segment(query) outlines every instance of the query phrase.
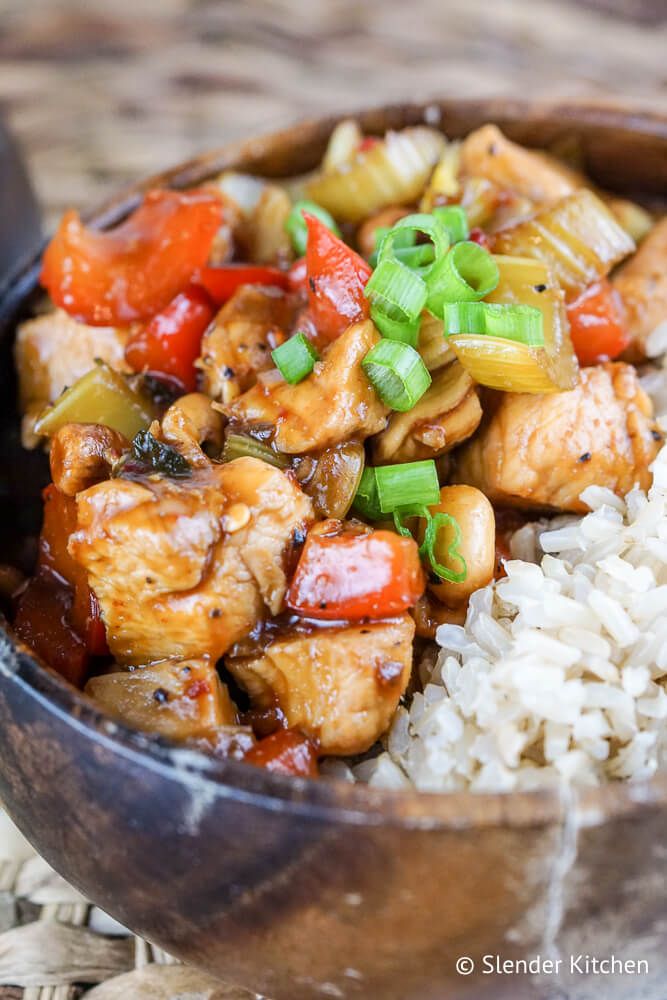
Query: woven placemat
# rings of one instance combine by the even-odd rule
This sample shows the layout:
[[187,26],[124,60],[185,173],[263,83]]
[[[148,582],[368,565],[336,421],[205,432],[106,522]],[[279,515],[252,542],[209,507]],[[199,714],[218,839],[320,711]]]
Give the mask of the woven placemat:
[[266,1000],[244,990],[223,984],[180,963],[162,950],[135,936],[69,886],[31,847],[0,808],[0,1000],[77,1000],[85,995],[85,1000],[217,1000]]

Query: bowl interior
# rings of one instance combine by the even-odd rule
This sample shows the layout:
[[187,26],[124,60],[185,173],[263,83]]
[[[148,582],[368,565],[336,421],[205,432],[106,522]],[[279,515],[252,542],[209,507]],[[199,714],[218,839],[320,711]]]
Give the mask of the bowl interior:
[[[500,795],[460,793],[427,795],[411,791],[393,792],[335,782],[288,779],[232,761],[211,761],[202,754],[186,751],[112,723],[85,697],[44,666],[14,640],[10,630],[0,623],[0,673],[44,702],[48,711],[69,717],[73,725],[87,727],[93,740],[113,743],[121,753],[140,756],[149,767],[179,769],[188,780],[214,782],[217,793],[272,800],[273,807],[334,813],[342,822],[379,822],[413,826],[526,825],[559,820],[564,810],[557,794],[546,791]],[[381,134],[386,130],[424,122],[441,128],[454,139],[491,120],[510,137],[529,146],[573,150],[584,170],[601,186],[651,202],[667,192],[667,117],[620,108],[496,100],[463,101],[437,100],[424,104],[393,106],[354,113],[366,132]],[[17,321],[30,313],[38,296],[39,248],[31,258],[13,273],[0,291],[0,447],[3,458],[0,482],[0,547],[2,558],[29,567],[41,518],[40,490],[49,479],[45,455],[21,449],[12,354],[13,333]],[[278,178],[311,170],[320,160],[338,116],[306,123],[265,137],[225,146],[142,182],[110,200],[88,218],[90,223],[103,229],[118,222],[135,206],[146,188],[165,185],[180,188],[204,182],[224,169],[235,169]],[[635,811],[641,803],[667,801],[667,777],[662,775],[638,786],[615,784],[581,793],[581,808],[598,817]]]

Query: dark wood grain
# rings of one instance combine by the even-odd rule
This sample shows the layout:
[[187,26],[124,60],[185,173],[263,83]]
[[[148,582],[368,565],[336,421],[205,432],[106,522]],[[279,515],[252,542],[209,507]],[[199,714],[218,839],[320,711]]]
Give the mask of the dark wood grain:
[[506,95],[633,100],[647,106],[667,108],[667,29],[665,0],[511,0],[253,0],[0,0],[0,101],[26,151],[49,221],[70,204],[88,207],[106,197],[120,185],[238,137],[256,134],[317,114],[390,101],[414,100],[436,94],[464,97]]

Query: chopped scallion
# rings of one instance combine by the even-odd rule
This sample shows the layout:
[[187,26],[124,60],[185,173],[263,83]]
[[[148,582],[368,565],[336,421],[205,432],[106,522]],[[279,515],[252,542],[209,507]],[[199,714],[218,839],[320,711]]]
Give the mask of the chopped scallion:
[[[416,246],[395,248],[393,257],[408,267],[422,272],[432,264],[435,258],[435,252],[432,244],[425,243]],[[380,253],[376,250],[369,259],[369,263],[373,267],[377,266]]]
[[[394,250],[411,248],[415,245],[417,236],[413,230],[405,229],[395,235],[393,243]],[[378,251],[386,235],[390,232],[392,227],[378,227],[375,231],[375,250]]]
[[[420,556],[428,561],[433,573],[441,579],[456,583],[463,582],[467,576],[467,565],[459,549],[462,538],[462,533],[457,520],[450,515],[440,511],[433,515],[425,505],[409,505],[393,511],[394,524],[398,533],[406,537],[415,537],[404,522],[411,518],[418,517],[426,522],[423,539],[419,549]],[[447,548],[447,556],[462,568],[458,571],[453,570],[438,562],[435,552],[435,547],[438,531],[447,524],[453,528],[454,536]]]
[[408,344],[388,339],[382,339],[371,349],[362,362],[362,367],[377,393],[384,403],[396,411],[405,412],[411,409],[425,393],[431,383],[431,377],[418,352]]
[[298,332],[272,352],[272,359],[283,376],[289,384],[296,384],[303,380],[313,369],[316,362],[319,358],[316,348],[303,333]]
[[428,505],[438,503],[440,498],[440,490],[436,466],[432,459],[414,462],[376,467],[375,472],[380,509],[384,513],[391,513],[400,508]]
[[327,228],[340,238],[341,233],[333,217],[328,211],[312,201],[303,199],[295,202],[285,222],[285,230],[291,239],[294,250],[298,256],[302,256],[306,253],[307,235],[307,226],[303,215],[305,211],[321,220]]
[[399,261],[386,259],[380,261],[366,285],[365,294],[371,304],[397,322],[410,322],[419,316],[426,302],[427,290],[424,280]]
[[436,206],[432,213],[439,222],[444,226],[449,236],[450,243],[454,244],[463,241],[468,240],[469,234],[469,229],[467,217],[465,210],[459,205]]
[[378,248],[378,261],[394,258],[399,247],[405,246],[404,241],[408,233],[412,234],[412,246],[416,241],[418,235],[426,236],[431,242],[435,259],[445,254],[449,246],[448,232],[436,217],[425,213],[415,213],[398,220],[385,236]]
[[378,307],[371,306],[371,318],[382,336],[387,339],[406,343],[415,348],[417,347],[421,322],[421,316],[417,316],[414,320],[401,322],[392,319]]
[[473,301],[480,300],[493,291],[499,280],[499,272],[497,264],[491,254],[479,245],[471,241],[464,241],[456,244],[441,258],[435,262],[427,277],[428,291],[427,309],[437,316],[441,316],[445,303]]
[[531,347],[539,347],[544,345],[544,317],[542,311],[534,307],[520,304],[499,304],[483,302],[459,302],[444,304],[442,313],[445,335],[470,334],[483,334],[494,337],[517,341]]
[[363,471],[355,496],[353,503],[353,509],[363,517],[371,521],[381,520],[382,512],[379,504],[379,500],[375,469],[367,466]]

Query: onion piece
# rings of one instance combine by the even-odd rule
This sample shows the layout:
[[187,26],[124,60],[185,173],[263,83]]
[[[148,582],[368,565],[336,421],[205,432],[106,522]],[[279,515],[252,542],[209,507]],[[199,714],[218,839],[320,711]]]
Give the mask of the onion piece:
[[446,142],[439,161],[434,170],[427,187],[422,196],[419,206],[419,212],[431,212],[436,205],[458,200],[461,190],[461,183],[459,178],[461,142]]
[[496,289],[485,298],[489,303],[527,305],[542,311],[546,373],[557,389],[570,390],[577,384],[579,367],[570,337],[563,292],[545,263],[532,258],[494,255],[500,277]]
[[330,137],[322,163],[322,168],[325,173],[331,172],[352,160],[363,139],[363,134],[357,122],[353,119],[345,119],[337,124]]
[[261,197],[264,190],[267,185],[266,181],[252,175],[229,171],[220,174],[213,183],[224,195],[236,203],[243,214],[248,215],[254,210]]
[[562,287],[569,298],[573,298],[589,284],[607,275],[611,268],[635,249],[634,241],[617,222],[607,207],[590,190],[582,189],[566,197],[554,205],[540,212],[535,217],[496,235],[494,248],[501,254],[530,257],[544,262],[550,267],[556,280]]
[[418,126],[386,134],[385,138],[363,152],[358,152],[354,159],[330,172],[317,175],[307,185],[308,196],[332,213],[337,220],[357,222],[390,205],[408,203],[417,199],[441,153],[445,140],[441,133],[426,127]]
[[551,360],[544,347],[534,348],[512,340],[474,334],[451,335],[448,340],[459,361],[477,383],[492,388],[508,392],[547,393],[563,391],[550,373]]
[[420,329],[417,349],[429,371],[435,371],[452,361],[454,356],[445,336],[443,320],[438,318],[427,312],[423,312]]
[[245,228],[244,239],[247,245],[251,262],[261,264],[272,264],[291,261],[294,257],[290,238],[285,228],[285,224],[291,212],[292,204],[288,195],[283,188],[275,184],[267,184],[249,217]]

